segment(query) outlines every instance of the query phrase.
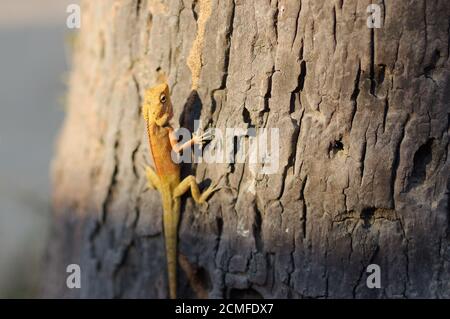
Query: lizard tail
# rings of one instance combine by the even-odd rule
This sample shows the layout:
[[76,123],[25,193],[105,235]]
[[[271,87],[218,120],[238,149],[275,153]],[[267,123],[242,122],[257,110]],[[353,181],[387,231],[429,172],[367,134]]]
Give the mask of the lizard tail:
[[171,299],[176,299],[177,283],[177,231],[178,227],[180,210],[179,209],[179,198],[169,200],[166,205],[164,205],[163,221],[164,225],[164,229],[166,254],[169,289],[169,294]]

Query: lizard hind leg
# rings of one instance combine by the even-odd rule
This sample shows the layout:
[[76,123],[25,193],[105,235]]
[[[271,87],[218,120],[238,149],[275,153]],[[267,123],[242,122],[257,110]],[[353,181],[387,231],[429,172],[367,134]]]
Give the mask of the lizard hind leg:
[[146,173],[147,181],[147,185],[149,188],[154,189],[160,190],[160,187],[161,183],[159,178],[155,171],[149,166],[146,166]]
[[219,188],[215,186],[208,187],[202,194],[200,191],[198,185],[194,176],[193,175],[189,175],[182,181],[180,183],[174,190],[173,197],[180,197],[190,189],[192,196],[194,200],[197,204],[201,204],[205,203],[209,196]]

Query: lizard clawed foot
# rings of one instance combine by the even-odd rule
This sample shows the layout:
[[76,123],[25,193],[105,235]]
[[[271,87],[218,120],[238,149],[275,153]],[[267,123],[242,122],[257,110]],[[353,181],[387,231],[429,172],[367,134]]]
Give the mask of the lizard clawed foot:
[[192,140],[193,140],[195,144],[202,144],[209,140],[212,140],[214,137],[214,133],[211,131],[213,130],[207,130],[207,131],[201,134],[198,134],[198,135],[194,133],[193,136]]
[[217,185],[210,185],[201,195],[198,201],[199,204],[203,204],[207,202],[207,200],[211,194],[212,194],[220,189],[221,188]]
[[209,196],[215,192],[225,187],[221,184],[222,181],[224,176],[223,176],[216,182],[211,184],[202,194],[200,198],[199,203],[205,203]]
[[214,131],[213,129],[209,129],[200,136],[205,140],[211,140],[215,138]]

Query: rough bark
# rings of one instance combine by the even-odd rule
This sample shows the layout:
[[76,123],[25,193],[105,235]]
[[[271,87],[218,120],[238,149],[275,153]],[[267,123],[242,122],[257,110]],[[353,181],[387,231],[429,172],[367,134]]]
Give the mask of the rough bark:
[[[206,1],[176,0],[83,1],[82,28],[76,43],[70,87],[68,112],[54,159],[54,233],[50,242],[48,269],[44,295],[62,297],[111,297],[167,298],[167,289],[159,194],[146,189],[142,163],[151,162],[140,107],[144,90],[166,75],[171,88],[177,126],[191,127],[195,118],[214,127],[280,128],[280,172],[270,175],[256,173],[246,164],[201,164],[183,168],[184,173],[194,172],[199,180],[224,178],[227,187],[216,193],[205,207],[198,207],[188,198],[184,201],[179,232],[179,297],[347,298],[376,297],[424,298],[450,297],[449,128],[450,80],[449,57],[450,3],[446,0],[372,1],[381,5],[384,21],[381,29],[371,29],[366,26],[368,0],[208,0],[212,10],[209,18],[201,17],[200,7]],[[65,287],[67,263],[81,264],[83,288],[71,290]],[[366,267],[373,262],[381,267],[382,289],[366,288]]]

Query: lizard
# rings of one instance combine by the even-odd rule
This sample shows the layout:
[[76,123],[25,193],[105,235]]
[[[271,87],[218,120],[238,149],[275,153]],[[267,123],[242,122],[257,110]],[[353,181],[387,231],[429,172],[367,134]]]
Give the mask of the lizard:
[[195,144],[202,144],[207,134],[199,135],[193,134],[193,138],[180,146],[173,128],[169,123],[173,116],[173,108],[171,102],[168,83],[163,83],[146,90],[142,108],[142,114],[146,124],[149,143],[155,169],[145,166],[146,171],[147,185],[150,189],[155,189],[159,191],[161,197],[163,209],[163,225],[169,287],[169,295],[171,299],[176,299],[177,279],[177,233],[180,216],[180,197],[190,189],[194,201],[198,204],[203,204],[212,193],[216,191],[219,187],[211,185],[201,194],[194,175],[189,175],[181,181],[180,176],[180,166],[172,160],[171,151],[178,153]]

